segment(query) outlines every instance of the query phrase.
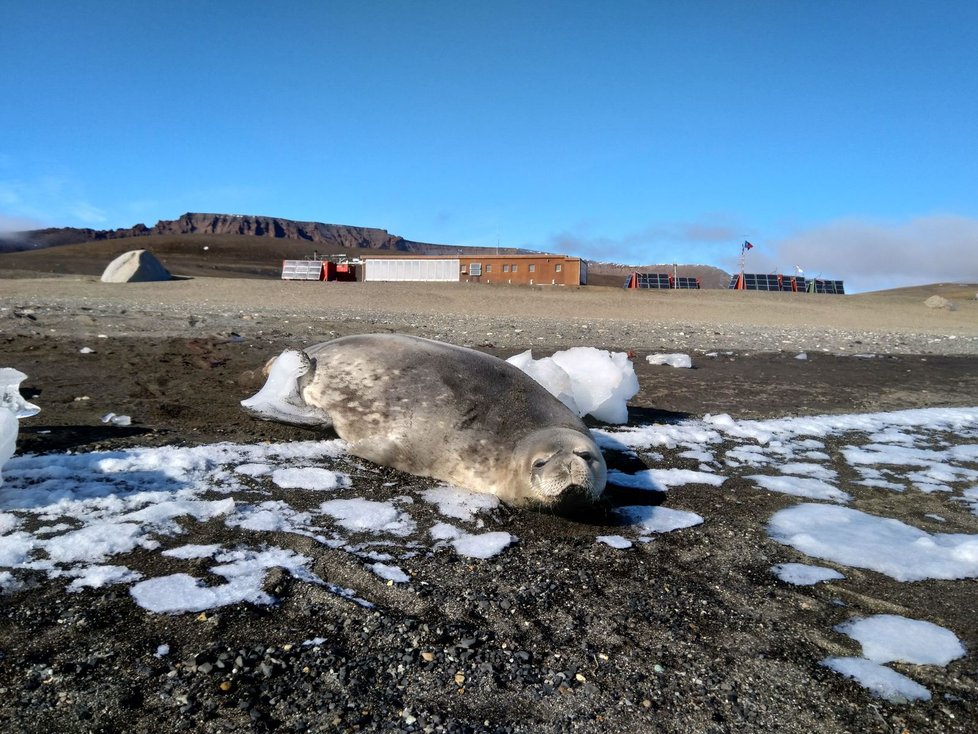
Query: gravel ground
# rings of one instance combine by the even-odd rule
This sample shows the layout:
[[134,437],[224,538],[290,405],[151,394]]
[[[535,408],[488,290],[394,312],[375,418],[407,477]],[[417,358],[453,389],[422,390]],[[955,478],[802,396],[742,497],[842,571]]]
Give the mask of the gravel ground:
[[[799,294],[717,291],[628,291],[605,288],[488,287],[459,284],[309,283],[201,278],[165,283],[116,285],[78,276],[40,279],[6,279],[2,281],[2,314],[44,314],[48,332],[87,336],[101,328],[116,336],[141,335],[145,319],[153,324],[153,334],[163,337],[235,331],[301,338],[375,330],[411,333],[452,342],[513,348],[561,348],[582,344],[619,348],[623,345],[676,350],[730,350],[760,352],[811,350],[840,353],[978,355],[978,300],[960,301],[954,311],[926,308],[920,296],[863,295],[840,297]],[[88,317],[98,318],[98,327],[85,323]]]
[[[273,608],[239,603],[203,614],[156,615],[137,607],[123,584],[65,594],[63,581],[31,575],[25,588],[0,598],[0,729],[29,732],[257,731],[972,732],[978,725],[978,623],[974,615],[975,581],[898,583],[880,574],[850,568],[845,581],[800,588],[777,581],[769,566],[805,558],[765,536],[765,520],[796,501],[733,478],[720,487],[692,485],[670,494],[666,504],[699,513],[707,523],[622,552],[595,542],[595,535],[617,532],[607,515],[582,521],[499,508],[489,523],[518,537],[520,542],[490,560],[465,559],[443,548],[403,563],[412,581],[388,585],[347,554],[298,536],[268,531],[267,543],[314,557],[313,571],[375,605],[369,609],[280,572],[271,571],[264,588],[280,601]],[[0,280],[0,336],[4,363],[30,375],[25,386],[43,413],[22,424],[19,452],[85,451],[143,446],[298,440],[317,436],[308,430],[249,421],[236,404],[260,385],[260,366],[281,348],[353,333],[396,330],[474,346],[502,356],[533,347],[540,356],[576,344],[633,352],[642,390],[631,403],[631,423],[724,411],[738,418],[973,404],[978,397],[978,304],[960,303],[957,311],[931,311],[917,298],[852,297],[805,300],[786,294],[670,293],[366,284],[333,285],[201,279],[119,287],[70,278]],[[856,644],[831,628],[853,615],[883,612],[930,620],[955,630],[970,652],[947,667],[913,672],[935,695],[929,702],[898,705],[875,699],[854,683],[818,665],[827,655],[856,654]],[[433,486],[429,481],[377,468],[359,473],[356,494],[382,500]],[[934,499],[928,494],[887,495],[887,515],[915,522]],[[239,538],[219,521],[188,525],[179,543],[235,543]],[[658,350],[692,352],[696,370],[653,369],[642,357]],[[135,552],[125,562],[148,576],[173,572],[161,555]],[[946,532],[977,533],[978,519],[965,508],[947,517]],[[639,458],[644,464],[696,468],[678,449]],[[107,409],[133,414],[133,427],[109,428],[97,420]],[[877,501],[868,491],[848,487],[860,508]],[[439,520],[433,508],[416,502],[418,522]],[[269,486],[270,499],[296,500],[288,491]]]

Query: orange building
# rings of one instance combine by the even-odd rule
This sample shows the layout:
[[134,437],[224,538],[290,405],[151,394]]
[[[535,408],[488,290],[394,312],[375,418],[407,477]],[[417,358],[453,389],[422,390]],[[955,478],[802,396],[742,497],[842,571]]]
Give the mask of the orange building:
[[365,281],[429,281],[532,285],[585,285],[587,280],[586,262],[577,257],[549,254],[507,254],[459,255],[455,257],[406,255],[400,256],[363,254]]

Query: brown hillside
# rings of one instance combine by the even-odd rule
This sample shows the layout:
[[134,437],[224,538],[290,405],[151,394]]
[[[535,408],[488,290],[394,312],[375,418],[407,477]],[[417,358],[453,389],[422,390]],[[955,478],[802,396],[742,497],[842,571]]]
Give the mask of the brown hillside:
[[98,241],[19,252],[0,254],[0,272],[24,271],[62,274],[101,275],[106,265],[119,255],[134,249],[149,249],[174,276],[213,277],[280,278],[282,260],[310,257],[316,252],[321,255],[350,253],[349,249],[336,245],[316,245],[304,241],[281,239],[260,239],[236,235],[197,234],[193,235],[151,235]]
[[937,295],[955,301],[975,300],[978,295],[978,283],[934,283],[930,284],[889,289],[859,294],[855,297],[868,296],[905,300],[909,298],[918,298],[922,301],[932,296]]
[[[21,232],[0,238],[0,252],[31,250],[85,243],[159,236],[209,235],[241,237],[276,240],[291,240],[321,247],[340,247],[348,249],[366,249],[428,254],[434,254],[455,250],[459,246],[417,242],[394,235],[383,229],[307,221],[298,221],[275,217],[202,213],[187,213],[174,220],[160,220],[150,229],[144,224],[112,230],[97,230],[77,228],[53,228]],[[501,253],[525,252],[514,248],[502,248]]]

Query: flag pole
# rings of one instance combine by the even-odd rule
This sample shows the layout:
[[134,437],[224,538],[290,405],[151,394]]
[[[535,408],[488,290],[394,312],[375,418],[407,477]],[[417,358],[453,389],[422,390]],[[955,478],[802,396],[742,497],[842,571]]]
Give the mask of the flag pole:
[[742,243],[739,261],[739,272],[738,289],[746,289],[745,276],[746,254],[748,250],[753,248],[753,246],[746,238]]

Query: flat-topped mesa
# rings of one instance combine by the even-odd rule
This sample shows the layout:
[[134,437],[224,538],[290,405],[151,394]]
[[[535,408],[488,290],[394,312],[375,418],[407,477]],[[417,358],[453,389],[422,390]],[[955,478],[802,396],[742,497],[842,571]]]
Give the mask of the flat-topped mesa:
[[0,234],[0,252],[44,248],[63,245],[146,236],[179,236],[197,234],[242,236],[292,240],[345,248],[408,252],[444,251],[458,246],[416,242],[391,234],[384,229],[308,221],[298,221],[270,216],[188,212],[173,220],[159,220],[152,228],[140,222],[131,227],[108,230],[96,230],[88,228],[50,228],[14,233]]
[[196,234],[239,235],[302,240],[312,243],[339,245],[343,247],[409,251],[414,244],[383,229],[292,220],[276,217],[256,215],[239,215],[212,213],[192,213],[188,212],[174,220],[161,220],[149,231],[153,234],[167,235]]

